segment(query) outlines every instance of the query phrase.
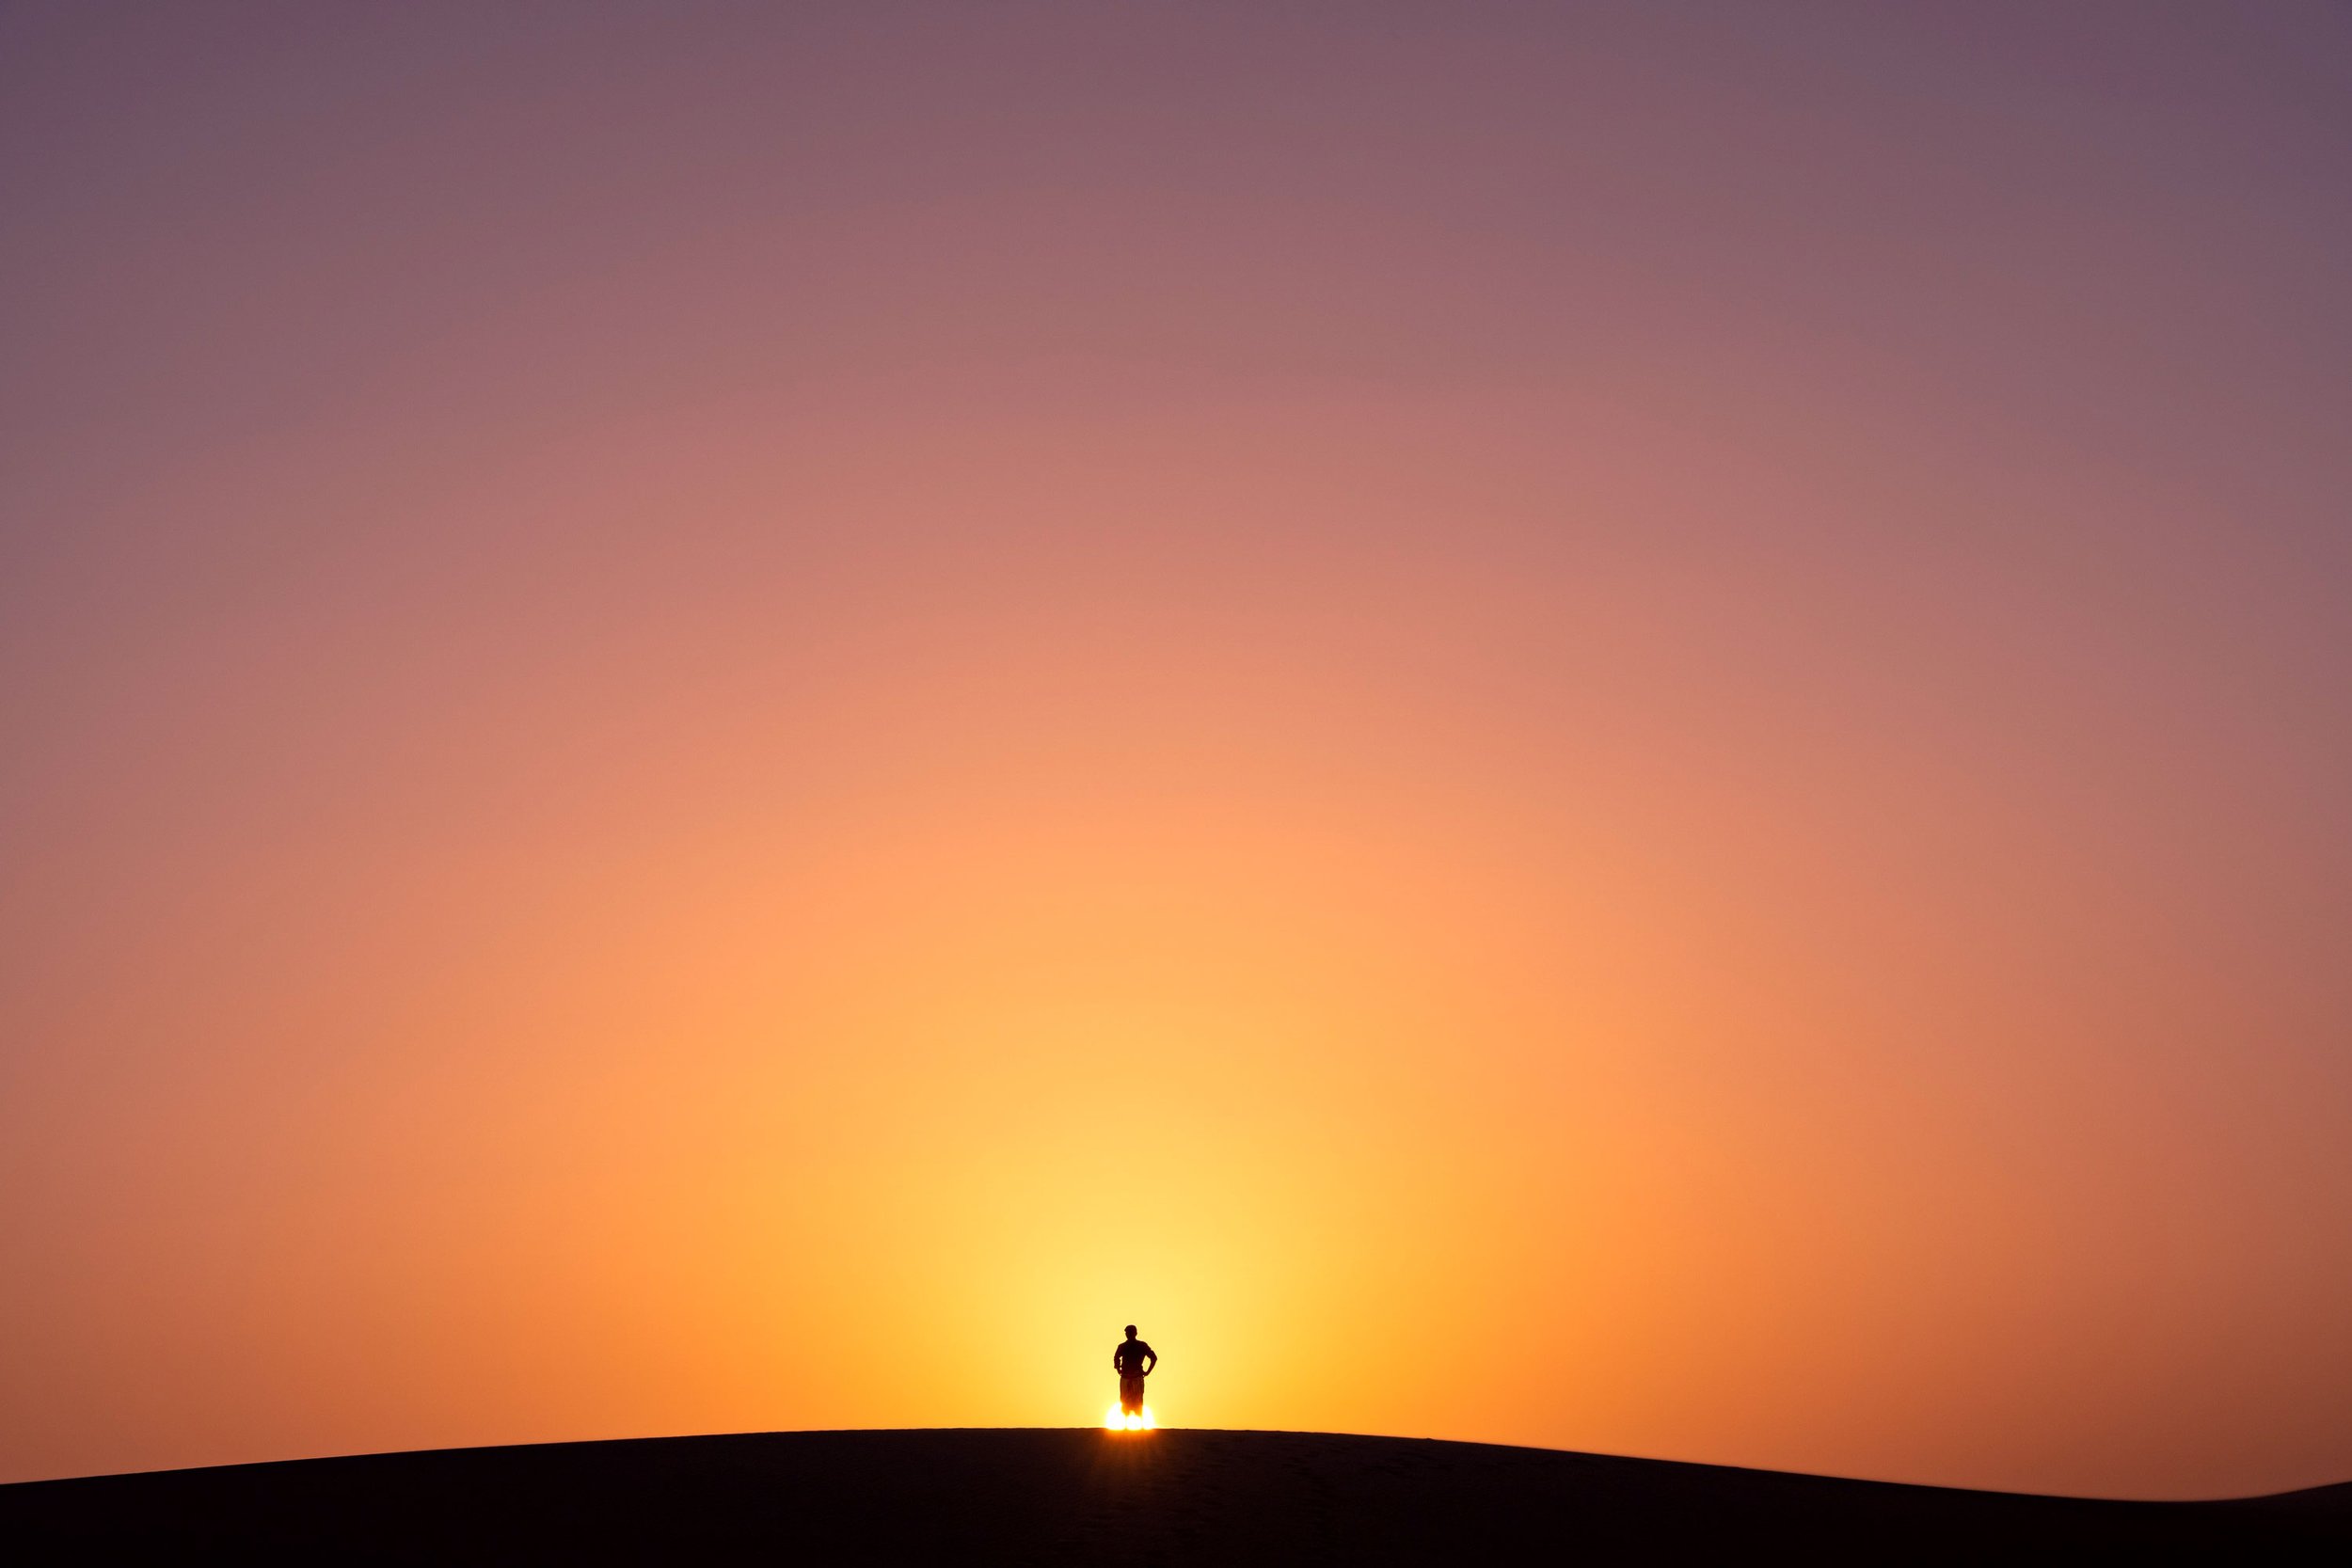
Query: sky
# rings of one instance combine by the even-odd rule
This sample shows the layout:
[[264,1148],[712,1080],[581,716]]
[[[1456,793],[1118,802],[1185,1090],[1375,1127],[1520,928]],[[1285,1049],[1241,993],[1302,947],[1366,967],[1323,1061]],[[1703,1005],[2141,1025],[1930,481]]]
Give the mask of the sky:
[[1153,1342],[1164,1423],[1410,1433],[1960,1484],[2144,1497],[2220,1496],[2352,1480],[2352,13],[2335,6],[1992,5],[6,6],[0,37],[0,1480],[380,1449],[717,1431],[1099,1421],[1121,1323]]

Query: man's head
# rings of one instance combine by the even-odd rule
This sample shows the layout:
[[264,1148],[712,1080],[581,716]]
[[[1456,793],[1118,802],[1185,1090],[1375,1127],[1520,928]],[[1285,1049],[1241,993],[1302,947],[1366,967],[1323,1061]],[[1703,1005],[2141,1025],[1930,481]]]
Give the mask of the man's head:
[[1127,1338],[1132,1339],[1136,1338],[1137,1333],[1136,1325],[1130,1324],[1125,1326],[1124,1332]]

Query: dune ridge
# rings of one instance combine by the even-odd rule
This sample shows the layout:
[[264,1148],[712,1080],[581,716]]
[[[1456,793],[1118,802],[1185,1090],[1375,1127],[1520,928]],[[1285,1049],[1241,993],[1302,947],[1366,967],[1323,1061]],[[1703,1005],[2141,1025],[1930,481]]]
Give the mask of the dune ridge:
[[1987,1493],[1468,1443],[1298,1433],[1169,1430],[1136,1436],[1085,1429],[939,1429],[748,1434],[421,1451],[21,1483],[0,1488],[0,1544],[12,1553],[179,1552],[200,1547],[310,1553],[360,1561],[906,1560],[916,1556],[1050,1563],[1404,1562],[1570,1556],[1614,1560],[1694,1560],[1776,1546],[1836,1558],[1952,1558],[2011,1550],[2193,1550],[2291,1556],[2352,1545],[2352,1484],[2230,1502],[2146,1503]]

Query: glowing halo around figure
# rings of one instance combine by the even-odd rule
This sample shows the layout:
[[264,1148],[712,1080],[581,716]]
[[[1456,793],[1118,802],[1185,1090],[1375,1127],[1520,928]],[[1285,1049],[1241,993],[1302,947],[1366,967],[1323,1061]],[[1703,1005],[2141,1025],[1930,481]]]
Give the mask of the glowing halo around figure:
[[1106,1430],[1117,1432],[1152,1431],[1156,1425],[1153,1414],[1148,1404],[1136,1414],[1125,1413],[1119,1405],[1115,1404],[1108,1409],[1104,1425]]

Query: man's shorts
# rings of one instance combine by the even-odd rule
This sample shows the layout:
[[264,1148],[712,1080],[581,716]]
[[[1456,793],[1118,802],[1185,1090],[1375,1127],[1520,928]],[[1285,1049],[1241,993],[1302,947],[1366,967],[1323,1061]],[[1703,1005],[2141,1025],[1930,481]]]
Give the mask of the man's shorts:
[[1142,1375],[1125,1375],[1120,1378],[1120,1405],[1123,1412],[1139,1413],[1143,1407],[1144,1400],[1145,1379]]

